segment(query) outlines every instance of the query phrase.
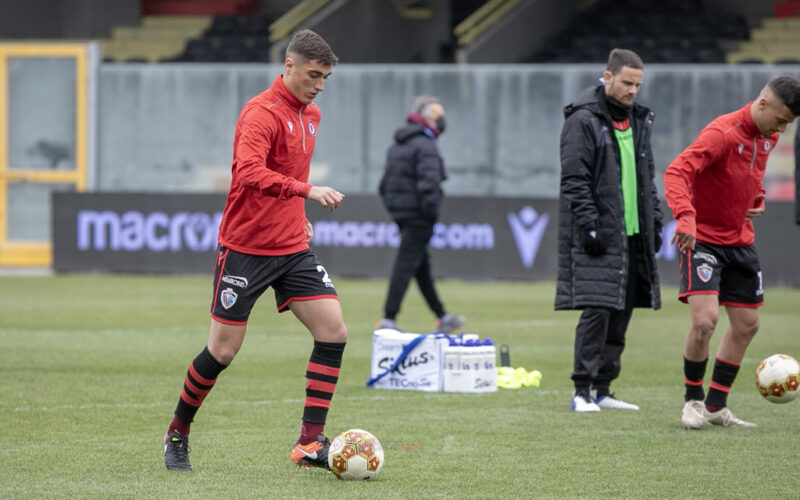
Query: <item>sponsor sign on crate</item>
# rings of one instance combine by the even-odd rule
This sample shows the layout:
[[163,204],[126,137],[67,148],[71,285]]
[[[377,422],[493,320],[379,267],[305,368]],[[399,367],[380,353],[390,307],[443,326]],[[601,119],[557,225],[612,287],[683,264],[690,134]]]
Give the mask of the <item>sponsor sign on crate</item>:
[[399,390],[413,390],[429,392],[437,392],[442,390],[442,360],[443,350],[450,342],[445,334],[439,336],[432,334],[424,336],[412,333],[402,333],[389,329],[381,329],[373,332],[371,369],[369,385],[373,388]]
[[413,390],[429,392],[493,392],[497,390],[496,357],[495,348],[488,339],[481,341],[476,334],[463,334],[457,337],[441,333],[420,334],[399,332],[389,329],[381,329],[373,332],[371,368],[368,386],[380,389],[399,390]]

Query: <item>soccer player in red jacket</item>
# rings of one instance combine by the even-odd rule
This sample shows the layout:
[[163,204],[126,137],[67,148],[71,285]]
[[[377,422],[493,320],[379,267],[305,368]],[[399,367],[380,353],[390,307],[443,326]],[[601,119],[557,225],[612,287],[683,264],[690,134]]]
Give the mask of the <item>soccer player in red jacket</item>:
[[309,29],[297,33],[287,46],[284,73],[276,78],[270,88],[251,99],[241,111],[236,127],[233,146],[232,181],[219,230],[219,241],[214,278],[210,333],[207,345],[189,366],[174,416],[164,437],[165,461],[167,469],[190,471],[188,436],[192,420],[222,370],[231,363],[243,343],[248,317],[255,302],[268,287],[273,287],[279,313],[289,309],[309,330],[315,341],[306,372],[306,394],[300,436],[291,454],[291,460],[299,466],[327,468],[328,439],[323,436],[323,427],[338,378],[347,333],[336,291],[328,274],[308,245],[313,236],[313,228],[305,216],[304,199],[314,200],[333,211],[345,196],[333,188],[316,186],[307,183],[321,113],[312,100],[325,88],[325,81],[338,59],[323,38]]
[[[781,75],[769,81],[755,100],[738,110],[715,119],[702,130],[694,142],[669,165],[664,176],[666,198],[677,224],[673,240],[680,252],[680,300],[690,305],[691,323],[684,349],[685,399],[681,420],[684,427],[698,429],[706,424],[756,428],[756,424],[736,418],[727,407],[727,397],[748,346],[759,328],[758,307],[763,304],[762,274],[754,241],[753,220],[765,212],[762,179],[769,154],[773,151],[780,134],[800,113],[800,79]],[[725,306],[730,325],[718,346],[708,394],[704,395],[703,384],[709,352],[709,344],[718,320],[720,304]]]

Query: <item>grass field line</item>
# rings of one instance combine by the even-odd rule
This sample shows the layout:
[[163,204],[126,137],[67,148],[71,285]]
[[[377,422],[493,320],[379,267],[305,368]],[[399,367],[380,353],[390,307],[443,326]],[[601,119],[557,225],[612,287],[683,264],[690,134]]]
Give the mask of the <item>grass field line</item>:
[[[173,401],[168,402],[138,403],[98,403],[74,405],[26,406],[0,408],[0,412],[19,413],[29,412],[36,413],[83,410],[148,408],[167,407],[175,406]],[[425,398],[430,399],[472,397],[480,397],[484,395],[449,392],[420,393],[412,391],[393,391],[391,396],[379,394],[364,396],[336,396],[335,401],[392,401]],[[223,406],[250,406],[254,407],[279,404],[300,404],[304,402],[304,398],[285,398],[283,399],[248,401],[243,400],[233,401],[214,401],[209,404]],[[566,398],[572,394],[572,390],[558,390],[521,388],[516,390],[529,391],[532,396],[542,397],[547,396],[562,396]],[[683,386],[667,387],[629,387],[625,389],[626,393],[637,393],[668,390],[681,390]],[[501,392],[509,390],[504,388]]]

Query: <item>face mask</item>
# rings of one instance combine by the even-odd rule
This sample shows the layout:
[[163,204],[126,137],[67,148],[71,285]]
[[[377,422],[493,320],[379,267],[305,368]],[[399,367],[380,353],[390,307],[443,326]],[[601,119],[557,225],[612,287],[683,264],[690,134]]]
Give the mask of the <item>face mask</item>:
[[440,116],[435,122],[435,125],[439,132],[439,133],[443,133],[446,127],[446,121],[444,116]]

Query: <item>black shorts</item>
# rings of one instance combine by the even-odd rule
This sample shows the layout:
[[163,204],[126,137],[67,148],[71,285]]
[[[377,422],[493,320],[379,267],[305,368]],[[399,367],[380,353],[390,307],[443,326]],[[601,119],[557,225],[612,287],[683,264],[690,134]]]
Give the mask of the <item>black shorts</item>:
[[284,312],[292,301],[325,298],[338,298],[332,281],[314,253],[309,249],[293,254],[281,256],[264,256],[245,254],[221,246],[217,251],[211,310],[212,317],[218,321],[229,324],[246,324],[254,304],[267,288],[271,286],[274,290],[278,312]]
[[694,250],[681,253],[679,257],[680,269],[680,284],[679,299],[686,303],[688,295],[703,294],[718,294],[720,304],[742,307],[760,307],[764,302],[762,275],[758,256],[754,245],[742,247],[724,246],[697,242]]

